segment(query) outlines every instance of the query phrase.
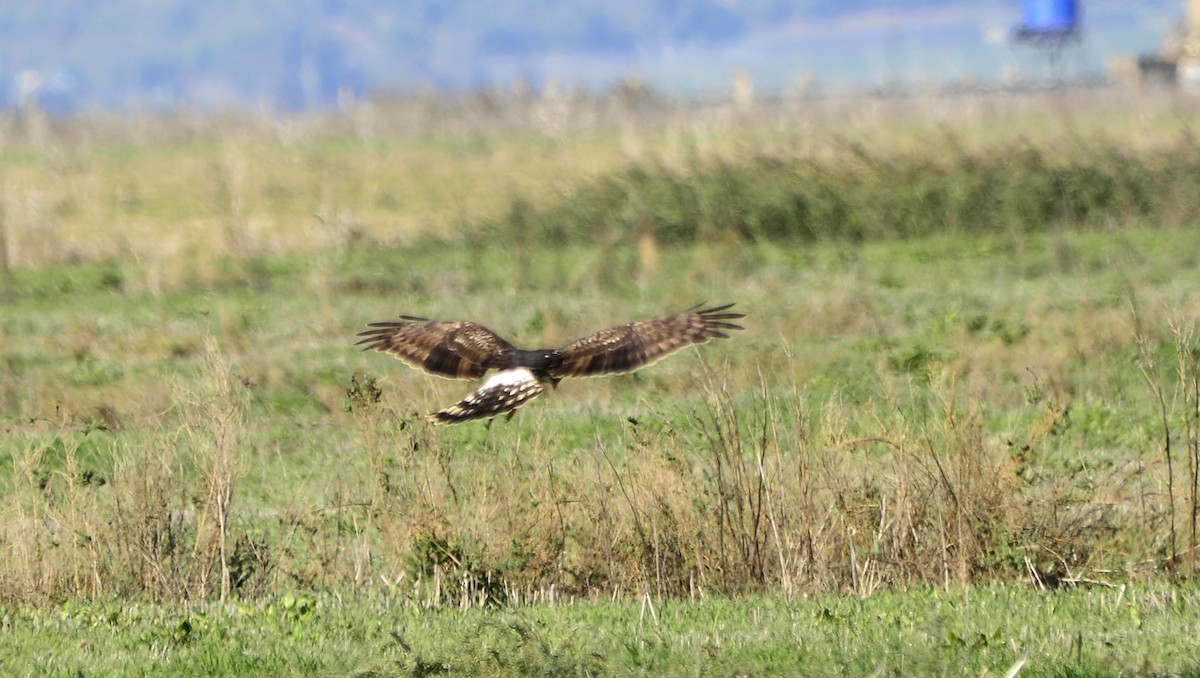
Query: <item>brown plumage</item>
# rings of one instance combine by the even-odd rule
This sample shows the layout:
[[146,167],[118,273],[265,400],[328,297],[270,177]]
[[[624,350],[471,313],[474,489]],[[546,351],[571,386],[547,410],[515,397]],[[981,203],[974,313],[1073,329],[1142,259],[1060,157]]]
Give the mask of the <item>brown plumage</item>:
[[479,378],[490,368],[500,370],[473,394],[454,405],[431,415],[437,422],[450,423],[511,413],[525,402],[543,393],[542,383],[555,384],[564,377],[595,376],[632,371],[651,364],[686,346],[704,343],[713,338],[728,338],[726,331],[744,329],[729,321],[743,318],[744,314],[726,312],[733,303],[701,310],[696,307],[687,311],[608,328],[577,340],[559,349],[521,350],[483,326],[469,321],[438,321],[412,316],[401,316],[401,322],[373,322],[356,345],[394,355],[411,366],[451,378]]
[[464,379],[481,377],[498,355],[517,349],[485,327],[470,321],[437,321],[413,316],[401,315],[402,322],[379,322],[369,324],[373,329],[358,334],[363,338],[355,345],[364,345],[364,350],[371,349],[391,354],[413,367],[441,376]]

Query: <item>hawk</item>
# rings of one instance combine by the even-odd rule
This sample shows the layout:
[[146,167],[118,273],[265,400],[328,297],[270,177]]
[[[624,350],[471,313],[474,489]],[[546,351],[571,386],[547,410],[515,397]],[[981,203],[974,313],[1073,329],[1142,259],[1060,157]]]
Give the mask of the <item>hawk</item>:
[[474,392],[458,402],[429,416],[436,422],[450,424],[507,413],[510,418],[519,406],[542,394],[546,383],[556,387],[561,378],[595,376],[633,371],[653,363],[682,348],[717,338],[729,338],[725,331],[745,329],[729,321],[743,318],[745,314],[728,312],[734,303],[698,310],[702,304],[686,311],[607,328],[579,339],[563,347],[532,350],[519,349],[489,329],[471,321],[440,321],[401,314],[399,322],[370,322],[370,329],[358,334],[363,350],[376,350],[393,355],[409,365],[443,377],[466,379],[480,378],[490,369],[498,370]]

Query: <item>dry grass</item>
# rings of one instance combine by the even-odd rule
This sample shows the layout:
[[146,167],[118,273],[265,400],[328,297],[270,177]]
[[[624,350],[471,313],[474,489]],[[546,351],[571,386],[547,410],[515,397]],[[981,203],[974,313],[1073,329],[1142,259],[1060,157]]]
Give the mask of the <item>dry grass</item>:
[[1171,147],[1189,133],[1190,102],[1115,89],[1080,92],[966,93],[899,98],[847,96],[765,102],[751,115],[735,115],[724,104],[696,107],[663,104],[632,108],[601,101],[579,101],[567,109],[563,124],[546,122],[538,102],[385,101],[369,103],[339,116],[288,119],[164,117],[64,121],[35,146],[22,134],[19,119],[0,120],[0,146],[13,153],[0,167],[0,203],[6,212],[8,263],[16,267],[127,256],[154,263],[146,283],[152,290],[171,289],[209,278],[219,256],[329,250],[372,242],[407,243],[426,235],[442,237],[504,212],[517,198],[538,209],[591,178],[642,162],[685,171],[699,160],[739,162],[756,157],[796,158],[821,164],[844,158],[849,148],[867,149],[876,158],[926,153],[932,147],[967,156],[1020,143],[1046,150],[1049,160],[1085,145],[1115,141],[1134,152]]
[[[37,372],[49,393],[67,389],[64,407],[47,420],[12,424],[13,453],[0,538],[13,559],[0,576],[0,599],[48,604],[65,599],[147,596],[165,600],[247,597],[296,588],[383,588],[422,606],[469,606],[575,597],[693,596],[778,591],[790,597],[832,591],[866,595],[882,587],[945,586],[1013,578],[1044,586],[1192,571],[1196,496],[1195,341],[1185,321],[1195,301],[1172,286],[1137,288],[1153,302],[1132,316],[1125,300],[1107,301],[1105,268],[1088,266],[1086,252],[1104,237],[1066,237],[1079,262],[982,295],[986,304],[948,302],[930,261],[957,261],[958,242],[924,243],[908,265],[898,253],[881,269],[870,247],[849,263],[818,254],[801,275],[766,266],[746,303],[756,318],[745,336],[663,364],[636,380],[568,384],[506,426],[433,428],[419,416],[464,388],[400,369],[386,379],[352,373],[351,327],[371,318],[346,309],[347,327],[318,299],[295,320],[287,308],[251,327],[242,311],[226,307],[182,363],[171,347],[198,331],[186,325],[159,338],[169,379],[127,363],[117,384],[72,381],[83,365],[119,362],[117,344],[141,331],[84,322],[60,350],[78,365],[65,373]],[[327,410],[307,421],[281,417],[261,400],[308,378],[305,354],[314,338],[279,323],[298,321],[321,344],[334,343],[339,386],[308,387]],[[593,297],[511,320],[534,342],[567,336],[610,302]],[[718,253],[667,252],[665,270],[691,266],[743,276]],[[97,411],[117,386],[171,403]],[[1042,271],[1029,252],[1003,266]],[[487,313],[485,295],[468,299],[467,315]],[[280,427],[298,429],[295,443],[281,443]],[[45,407],[43,399],[16,399],[24,407]],[[1167,260],[1154,255],[1140,264],[1155,269]]]
[[[1137,498],[1131,493],[1081,499],[1070,483],[1030,482],[1022,466],[1034,466],[1034,476],[1057,472],[1034,460],[1063,412],[1052,405],[1019,436],[1019,448],[986,433],[979,404],[960,394],[952,373],[936,379],[924,405],[889,400],[857,404],[764,392],[735,394],[724,369],[707,374],[702,407],[692,414],[626,422],[616,433],[597,433],[581,459],[566,460],[554,449],[559,432],[550,424],[448,453],[446,435],[379,398],[370,381],[356,384],[350,405],[369,472],[344,478],[345,494],[314,511],[250,512],[232,499],[247,450],[241,432],[241,389],[215,356],[207,393],[188,395],[183,428],[160,439],[165,447],[113,444],[111,470],[101,489],[84,483],[76,461],[83,435],[64,431],[63,467],[48,478],[37,475],[47,450],[31,450],[19,461],[5,508],[4,540],[14,556],[0,583],[2,599],[49,602],[69,598],[149,595],[163,600],[242,596],[279,587],[382,586],[424,605],[480,605],[571,596],[693,596],[778,591],[790,596],[832,591],[867,595],[881,587],[968,584],[995,578],[1026,578],[1045,586],[1099,577],[1135,543],[1102,537],[1136,532],[1153,541],[1173,505],[1169,497]],[[1150,475],[1165,481],[1161,466]],[[875,415],[864,425],[863,409]]]
[[58,431],[49,441],[30,442],[14,460],[14,473],[3,509],[5,529],[0,540],[12,546],[16,558],[9,563],[0,582],[4,599],[46,603],[72,597],[149,596],[156,599],[189,600],[218,596],[224,601],[234,585],[232,567],[234,545],[230,528],[234,495],[247,447],[243,434],[244,393],[215,344],[209,342],[199,391],[182,393],[180,426],[154,432],[148,439],[132,441],[104,436],[103,422],[92,423],[80,433],[69,420],[48,423]]
[[[834,109],[824,101],[821,125],[796,129],[779,120],[663,119],[648,131],[480,137],[285,136],[145,147],[80,144],[70,150],[31,149],[2,167],[12,313],[4,323],[5,490],[0,508],[0,601],[48,605],[71,598],[248,599],[294,589],[385,589],[411,604],[472,606],[576,597],[690,597],[779,591],[788,596],[1017,579],[1048,587],[1105,579],[1195,573],[1198,447],[1196,338],[1189,322],[1198,303],[1181,282],[1196,269],[1192,231],[1102,223],[1087,232],[956,234],[889,243],[779,245],[704,238],[686,247],[646,237],[584,249],[525,238],[462,249],[431,242],[389,251],[378,244],[533,215],[562,186],[636,156],[685,167],[693,158],[811,157],[855,147],[832,136]],[[354,354],[350,338],[364,323],[397,312],[498,320],[530,342],[566,340],[596,320],[690,305],[697,297],[736,299],[752,313],[746,334],[641,375],[564,388],[508,425],[432,429],[419,415],[461,391],[404,371],[375,378],[380,362]],[[924,134],[986,150],[1000,118],[950,134],[893,109],[894,118],[851,119],[845,134],[900,149]],[[1053,150],[1096,128],[1084,116],[1035,143]],[[1194,195],[1159,207],[1182,227],[1195,220]],[[259,257],[290,247],[299,233],[310,256]],[[106,260],[105,265],[31,269],[47,261]],[[1154,147],[1163,124],[1128,144]],[[1131,315],[1134,292],[1153,301]]]
[[1166,482],[1166,511],[1169,525],[1167,551],[1170,563],[1184,566],[1188,572],[1195,573],[1197,553],[1200,546],[1197,541],[1197,519],[1200,514],[1200,417],[1200,342],[1197,338],[1195,322],[1176,319],[1169,322],[1173,343],[1174,365],[1159,366],[1153,341],[1145,335],[1135,307],[1135,321],[1138,327],[1139,369],[1157,405],[1160,422],[1160,442]]

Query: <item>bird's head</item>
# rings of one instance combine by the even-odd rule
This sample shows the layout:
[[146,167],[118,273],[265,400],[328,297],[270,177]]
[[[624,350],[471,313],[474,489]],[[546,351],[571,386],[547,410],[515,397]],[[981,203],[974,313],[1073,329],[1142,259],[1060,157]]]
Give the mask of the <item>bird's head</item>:
[[554,376],[553,371],[562,364],[562,355],[560,351],[556,349],[547,349],[538,352],[538,357],[539,369],[535,370],[541,381],[550,383],[552,387],[556,389],[561,377]]

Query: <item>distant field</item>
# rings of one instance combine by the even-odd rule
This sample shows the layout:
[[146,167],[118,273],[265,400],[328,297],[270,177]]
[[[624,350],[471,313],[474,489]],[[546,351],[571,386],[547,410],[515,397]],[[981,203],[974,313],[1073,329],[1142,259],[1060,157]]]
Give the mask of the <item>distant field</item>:
[[[1199,231],[1195,143],[1171,130],[1145,139],[1059,134],[1000,143],[965,123],[922,150],[896,129],[828,140],[802,152],[803,135],[775,123],[690,134],[671,130],[553,137],[236,140],[175,146],[100,145],[13,152],[2,164],[10,258],[0,289],[0,605],[21,648],[52,672],[137,654],[149,669],[283,672],[271,643],[312,648],[299,671],[662,671],[680,664],[698,671],[876,670],[1002,673],[1027,656],[1029,670],[1088,673],[1112,665],[1150,672],[1194,672],[1181,629],[1192,629],[1200,457]],[[738,302],[747,330],[628,376],[565,383],[506,422],[433,428],[420,416],[464,396],[474,384],[433,378],[352,345],[367,323],[406,314],[478,320],[522,345],[558,345],[606,325],[683,309],[700,302]],[[670,633],[651,632],[639,604],[649,598],[664,624],[695,614]],[[454,655],[442,637],[479,637],[480,646]],[[216,648],[232,637],[251,658],[244,664]],[[1050,607],[1067,615],[1057,624],[1036,621]],[[796,639],[815,638],[811,655],[794,653]],[[981,596],[1004,610],[966,610]],[[590,628],[616,628],[592,644]]]
[[[59,121],[34,135],[31,121],[0,118],[0,175],[11,262],[18,267],[125,256],[172,266],[182,258],[329,250],[366,239],[404,245],[426,235],[442,238],[504,214],[515,199],[537,208],[554,206],[599,179],[633,168],[662,166],[685,173],[723,161],[738,164],[757,159],[792,162],[847,180],[871,167],[903,171],[910,162],[945,162],[960,176],[973,159],[1017,155],[1030,148],[1052,166],[1099,159],[1101,173],[1141,161],[1115,165],[1102,156],[1165,149],[1196,150],[1188,125],[1196,110],[1193,102],[1119,88],[1101,90],[892,97],[847,96],[765,103],[747,112],[720,105],[691,108],[634,101],[584,105],[565,100],[536,101],[524,107],[441,107],[428,102],[366,104],[344,116],[290,120],[197,116]],[[1176,182],[1191,181],[1178,172]]]

